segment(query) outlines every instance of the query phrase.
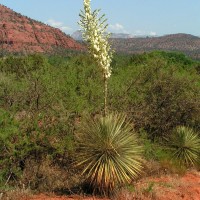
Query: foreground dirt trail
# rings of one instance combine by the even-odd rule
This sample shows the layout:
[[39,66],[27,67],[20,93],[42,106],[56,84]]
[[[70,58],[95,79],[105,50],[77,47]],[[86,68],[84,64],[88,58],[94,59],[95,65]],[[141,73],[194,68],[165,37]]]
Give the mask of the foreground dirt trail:
[[[136,187],[138,191],[145,191],[147,197],[139,198],[141,199],[150,200],[148,199],[163,200],[200,200],[200,172],[192,171],[194,172],[190,172],[186,173],[183,177],[177,175],[171,176],[163,176],[159,178],[148,178],[141,180],[137,183]],[[136,196],[135,199],[137,199]]]
[[[174,199],[173,197],[173,193],[171,193],[170,190],[166,190],[164,196],[166,196],[167,197],[169,192],[170,192],[171,196],[171,197],[167,199],[173,199],[173,200],[177,199],[192,200],[200,200],[200,173],[192,173],[194,174],[189,174],[179,179],[181,180],[177,182],[177,186],[175,182],[174,193]],[[163,199],[163,200],[168,198],[161,198]]]
[[110,200],[107,198],[101,198],[101,199],[94,197],[89,197],[73,196],[59,196],[61,197],[55,196],[51,196],[40,194],[42,195],[38,195],[31,197],[33,198],[26,198],[22,200]]
[[[186,173],[183,177],[176,175],[170,176],[168,175],[157,178],[154,177],[150,178],[145,178],[137,182],[134,187],[134,192],[123,191],[119,196],[113,199],[120,200],[200,200],[200,172],[194,171]],[[42,195],[36,195],[22,200],[110,200],[105,198],[90,197],[72,196],[51,196],[40,194]]]

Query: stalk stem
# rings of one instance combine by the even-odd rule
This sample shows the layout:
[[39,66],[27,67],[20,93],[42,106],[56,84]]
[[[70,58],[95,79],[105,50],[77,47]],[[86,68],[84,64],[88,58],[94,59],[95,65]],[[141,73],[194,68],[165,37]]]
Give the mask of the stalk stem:
[[108,89],[108,81],[105,75],[105,72],[104,75],[104,117],[108,116],[107,115],[107,103]]

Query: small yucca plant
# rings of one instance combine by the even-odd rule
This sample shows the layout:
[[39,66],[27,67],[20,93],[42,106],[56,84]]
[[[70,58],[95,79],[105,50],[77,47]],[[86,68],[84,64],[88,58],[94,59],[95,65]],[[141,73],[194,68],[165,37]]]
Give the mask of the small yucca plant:
[[170,146],[172,150],[173,159],[177,160],[180,163],[178,164],[189,166],[198,164],[199,162],[200,156],[199,158],[200,152],[200,138],[198,134],[196,133],[191,129],[183,126],[180,126],[175,129],[170,138],[168,141]]
[[79,132],[77,135],[78,153],[78,166],[82,167],[82,174],[86,176],[86,181],[89,182],[90,186],[95,190],[105,194],[109,194],[113,192],[116,187],[129,183],[136,177],[140,174],[142,167],[140,160],[140,157],[142,150],[141,146],[138,145],[136,136],[130,124],[131,123],[125,123],[126,116],[121,114],[110,114],[105,117],[94,119],[87,117],[83,122],[80,127]]

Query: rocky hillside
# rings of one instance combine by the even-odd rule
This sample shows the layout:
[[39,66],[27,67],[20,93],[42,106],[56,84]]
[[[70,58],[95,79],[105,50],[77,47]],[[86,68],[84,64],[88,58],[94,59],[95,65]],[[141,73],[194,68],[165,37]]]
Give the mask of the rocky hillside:
[[6,52],[20,52],[24,53],[41,52],[53,52],[58,50],[82,50],[83,46],[67,35],[60,30],[56,28],[51,27],[42,23],[21,15],[21,14],[17,13],[6,7],[0,4],[0,49]]
[[130,53],[141,53],[150,51],[154,50],[175,51],[183,52],[184,53],[194,58],[199,59],[200,59],[200,38],[192,35],[186,34],[174,34],[172,35],[168,35],[160,37],[151,37],[141,38],[115,39],[111,39],[112,46],[117,52]]

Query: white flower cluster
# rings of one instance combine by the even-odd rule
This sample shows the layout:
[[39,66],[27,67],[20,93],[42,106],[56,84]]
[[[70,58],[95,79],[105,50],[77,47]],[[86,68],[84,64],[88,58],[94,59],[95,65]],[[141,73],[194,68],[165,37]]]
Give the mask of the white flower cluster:
[[111,75],[111,69],[110,64],[112,60],[112,52],[110,46],[108,42],[108,39],[110,35],[106,33],[107,25],[108,24],[104,25],[106,21],[104,18],[104,14],[102,17],[98,18],[99,10],[95,10],[94,12],[91,12],[91,8],[90,4],[91,0],[84,0],[84,13],[82,10],[80,14],[81,19],[79,23],[82,28],[83,38],[88,44],[89,50],[91,54],[94,58],[97,63],[102,69],[106,79],[108,79]]

